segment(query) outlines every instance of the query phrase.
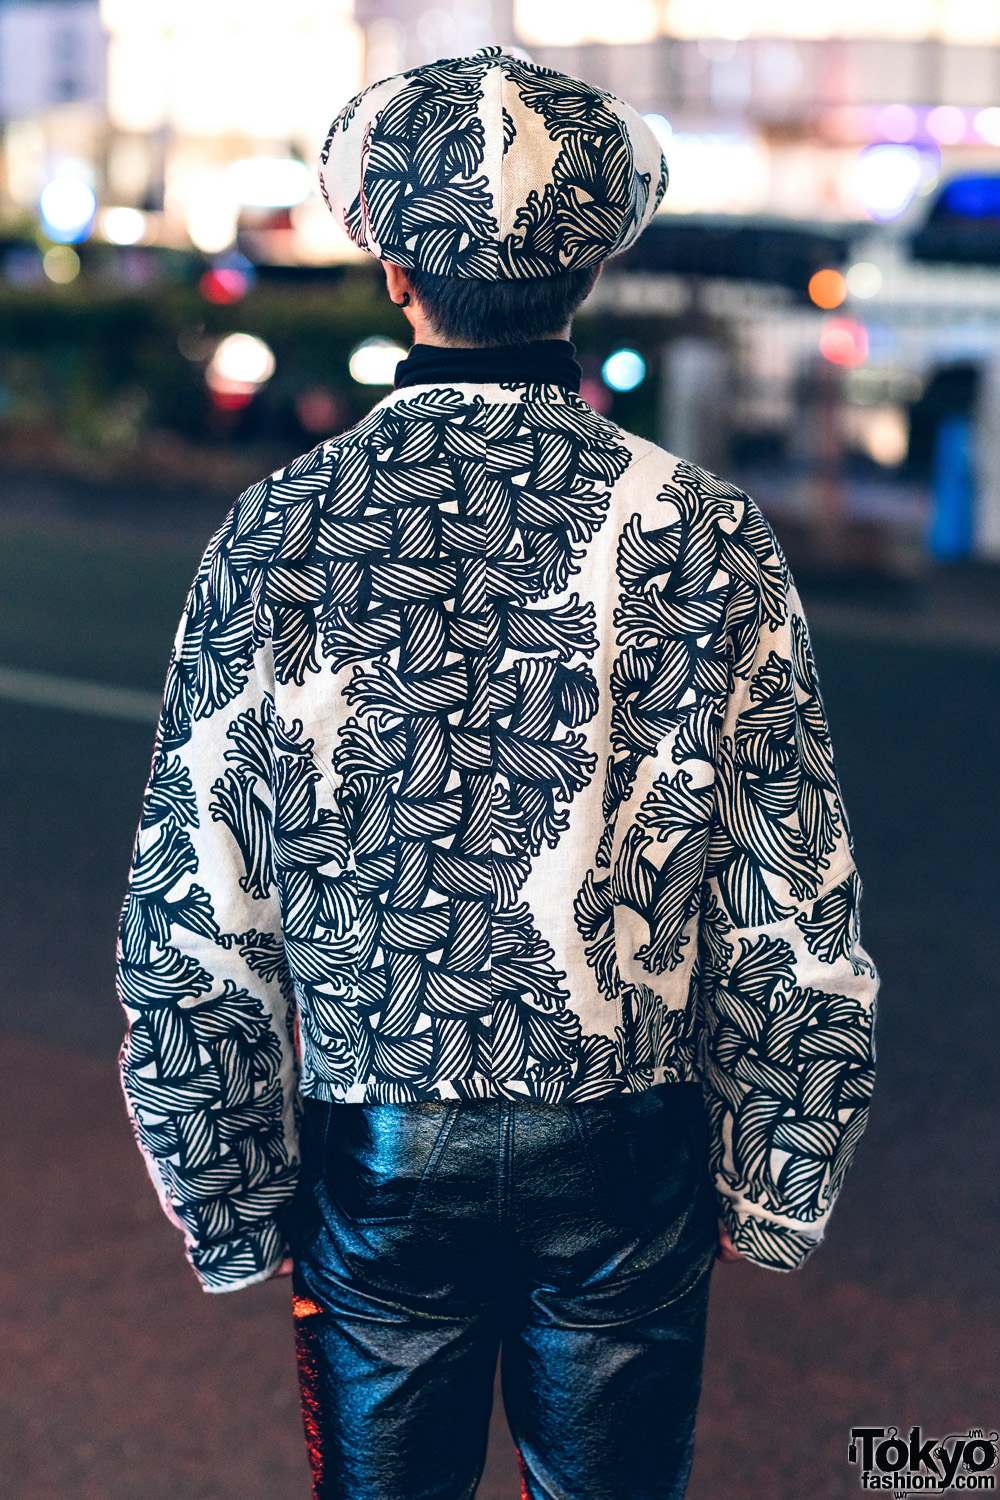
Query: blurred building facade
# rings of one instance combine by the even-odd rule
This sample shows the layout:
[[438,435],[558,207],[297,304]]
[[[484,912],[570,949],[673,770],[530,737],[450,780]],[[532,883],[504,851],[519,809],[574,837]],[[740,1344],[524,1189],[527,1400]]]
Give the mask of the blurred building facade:
[[518,41],[514,28],[513,0],[442,0],[429,4],[414,3],[410,0],[355,0],[355,18],[364,31],[366,46],[365,82],[369,83],[438,57],[462,55],[488,45],[513,45]]
[[[276,154],[312,161],[335,110],[360,86],[401,69],[496,42],[523,47],[537,61],[588,79],[628,97],[642,112],[658,117],[671,140],[672,183],[665,212],[769,213],[799,218],[866,219],[871,209],[861,151],[873,144],[895,143],[921,154],[924,192],[942,173],[1000,165],[1000,0],[814,0],[808,7],[781,0],[451,0],[290,0],[281,6],[254,0],[0,0],[0,110],[5,136],[0,192],[6,210],[31,210],[45,179],[68,154],[89,163],[101,200],[167,212],[161,231],[175,238],[189,217],[205,227],[207,199],[227,197],[223,168],[240,157]],[[303,208],[302,253],[323,254],[319,220]],[[203,235],[206,245],[220,239],[225,214],[214,232]]]
[[[359,257],[318,197],[312,168],[333,114],[364,84],[427,61],[497,43],[626,96],[663,139],[672,174],[661,223],[674,229],[601,282],[590,309],[603,327],[629,326],[657,388],[658,435],[687,454],[729,472],[779,467],[773,506],[795,517],[856,503],[926,527],[924,493],[949,499],[951,521],[930,526],[940,545],[1000,556],[1000,247],[1000,207],[996,249],[948,266],[948,254],[915,260],[915,236],[953,179],[1000,182],[1000,0],[630,0],[128,0],[0,0],[0,238],[0,268],[9,280],[74,276],[81,242],[196,252],[226,272],[227,255],[263,265],[321,267]],[[866,481],[858,491],[843,480],[852,463]],[[678,257],[684,234],[694,235],[692,255]]]
[[65,104],[83,101],[100,102],[104,95],[106,42],[97,0],[6,0],[0,7],[0,116],[5,121],[29,118]]

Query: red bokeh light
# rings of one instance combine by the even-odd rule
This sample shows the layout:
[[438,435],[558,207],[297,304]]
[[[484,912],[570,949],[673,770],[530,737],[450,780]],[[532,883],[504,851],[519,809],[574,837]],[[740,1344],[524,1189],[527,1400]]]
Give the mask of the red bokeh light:
[[598,379],[584,378],[581,384],[580,395],[584,401],[601,415],[607,415],[611,408],[613,400],[612,393],[604,383]]
[[248,277],[238,269],[218,267],[205,272],[200,279],[199,284],[200,291],[208,302],[223,305],[239,301],[247,292],[249,285]]
[[298,419],[304,429],[311,434],[327,433],[331,434],[339,430],[343,420],[340,404],[333,393],[322,387],[310,387],[300,393],[296,399],[295,406]]
[[245,387],[241,389],[214,386],[210,384],[209,389],[210,399],[216,408],[223,411],[237,411],[242,409],[250,403],[255,393],[255,388]]
[[853,320],[844,318],[833,318],[826,322],[820,335],[819,346],[821,354],[832,363],[849,368],[859,367],[868,357],[868,340],[865,326]]

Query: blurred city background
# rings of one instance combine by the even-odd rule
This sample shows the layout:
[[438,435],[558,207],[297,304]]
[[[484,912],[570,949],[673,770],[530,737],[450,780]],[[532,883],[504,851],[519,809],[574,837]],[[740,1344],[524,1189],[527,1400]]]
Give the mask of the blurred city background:
[[[871,1127],[824,1251],[792,1279],[735,1267],[718,1273],[692,1500],[840,1500],[858,1489],[846,1452],[851,1424],[919,1424],[934,1436],[997,1424],[997,1026],[992,937],[997,921],[1000,598],[1000,0],[237,0],[0,0],[0,846],[5,874],[2,1048],[0,1488],[6,1500],[302,1500],[307,1494],[283,1283],[222,1299],[199,1294],[132,1147],[113,1069],[122,1023],[112,989],[114,929],[170,641],[205,540],[243,486],[356,420],[387,390],[409,332],[372,263],[353,249],[319,198],[313,166],[334,113],[367,81],[494,42],[623,95],[645,114],[664,145],[672,180],[662,209],[639,244],[608,267],[573,328],[590,403],[619,423],[731,478],[756,496],[783,543],[805,596],[867,891],[866,941],[883,972],[882,1080]],[[499,1408],[481,1500],[516,1500],[520,1484]]]

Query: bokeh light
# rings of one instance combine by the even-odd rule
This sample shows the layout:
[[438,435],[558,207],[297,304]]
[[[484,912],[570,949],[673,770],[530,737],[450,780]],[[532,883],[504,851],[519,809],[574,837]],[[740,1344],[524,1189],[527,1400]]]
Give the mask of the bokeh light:
[[257,336],[244,333],[233,333],[223,339],[216,350],[211,363],[214,371],[223,379],[260,385],[273,375],[275,367],[275,357],[268,345]]
[[979,111],[974,117],[973,124],[975,130],[981,138],[989,144],[1000,147],[1000,107],[990,106]]
[[584,378],[581,383],[580,397],[584,401],[601,415],[607,415],[611,410],[613,399],[611,392],[601,380],[592,378]]
[[105,239],[114,244],[128,246],[139,243],[147,232],[147,216],[139,210],[125,206],[114,206],[104,210],[101,216],[100,227]]
[[926,128],[931,137],[941,144],[951,145],[960,142],[966,133],[966,118],[963,110],[954,105],[943,105],[929,111],[926,121]]
[[187,232],[195,247],[210,255],[218,254],[228,249],[235,239],[238,225],[239,208],[228,189],[228,180],[224,172],[207,170],[191,174],[179,187],[178,196],[182,201]]
[[918,129],[918,118],[915,110],[909,105],[896,103],[885,106],[877,112],[875,119],[878,132],[891,142],[904,143],[912,140]]
[[394,341],[384,337],[376,336],[364,340],[356,346],[349,359],[349,370],[353,379],[360,384],[380,386],[390,386],[394,384],[396,364],[406,356],[407,351]]
[[904,413],[897,408],[889,407],[876,409],[866,414],[869,418],[865,435],[865,450],[874,461],[885,467],[896,467],[906,458],[909,438],[909,429]]
[[7,250],[2,259],[2,271],[4,279],[17,286],[29,286],[37,283],[44,278],[43,255],[35,245],[17,244]]
[[859,155],[854,165],[853,178],[854,189],[862,205],[873,219],[881,221],[892,220],[904,212],[915,196],[924,177],[924,164],[920,152],[913,147],[901,145],[879,145],[864,149]]
[[663,151],[667,152],[673,136],[673,129],[668,119],[660,113],[648,113],[643,117],[646,124],[650,127],[657,139]]
[[851,296],[861,299],[867,299],[877,296],[883,284],[883,274],[879,267],[872,262],[860,261],[851,266],[848,270],[845,277],[847,288]]
[[295,408],[298,419],[304,430],[312,434],[333,434],[343,423],[343,414],[341,405],[334,393],[322,385],[304,388],[295,399]]
[[612,353],[605,361],[602,367],[602,378],[607,386],[618,392],[628,392],[638,387],[645,378],[646,370],[645,361],[637,351],[629,348],[623,348]]
[[821,354],[831,363],[848,368],[855,368],[865,363],[868,353],[868,340],[866,331],[863,325],[851,319],[834,317],[826,322],[820,335],[819,346]]
[[58,176],[49,181],[41,192],[39,203],[45,232],[50,239],[65,244],[79,242],[87,237],[97,208],[96,196],[88,183],[75,176]]
[[78,254],[67,244],[58,244],[49,248],[43,256],[42,265],[44,273],[49,280],[58,285],[70,284],[79,275],[81,264]]
[[819,270],[813,274],[808,283],[808,294],[813,303],[818,307],[825,310],[836,308],[842,304],[847,294],[847,283],[842,273],[835,269],[828,268]]
[[206,368],[205,378],[215,404],[223,410],[237,410],[248,403],[258,389],[270,379],[276,367],[275,357],[269,346],[257,336],[245,333],[231,333],[221,340]]
[[206,300],[217,305],[227,305],[239,301],[246,293],[249,288],[249,279],[243,271],[237,268],[221,266],[211,268],[202,275],[199,281],[199,289]]

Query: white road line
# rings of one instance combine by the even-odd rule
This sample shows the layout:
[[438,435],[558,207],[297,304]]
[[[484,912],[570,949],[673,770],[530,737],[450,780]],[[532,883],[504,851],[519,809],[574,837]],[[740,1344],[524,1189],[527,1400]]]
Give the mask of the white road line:
[[0,666],[0,698],[30,705],[154,725],[158,719],[161,703],[160,695],[150,692],[15,668]]
[[903,614],[896,616],[857,606],[831,605],[826,602],[806,599],[805,616],[815,634],[842,639],[855,639],[892,645],[939,647],[1000,655],[1000,621],[985,615],[981,619],[943,615],[907,616]]
[[[1000,654],[1000,631],[994,621],[891,617],[857,608],[838,607],[816,600],[808,602],[805,613],[819,635],[906,645],[933,645]],[[30,705],[147,724],[157,723],[161,705],[161,695],[146,691],[22,669],[0,666],[0,698]]]

